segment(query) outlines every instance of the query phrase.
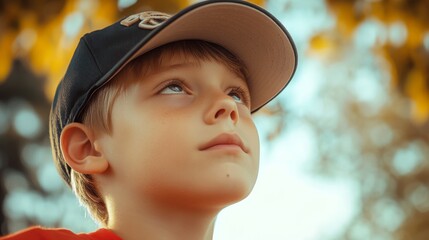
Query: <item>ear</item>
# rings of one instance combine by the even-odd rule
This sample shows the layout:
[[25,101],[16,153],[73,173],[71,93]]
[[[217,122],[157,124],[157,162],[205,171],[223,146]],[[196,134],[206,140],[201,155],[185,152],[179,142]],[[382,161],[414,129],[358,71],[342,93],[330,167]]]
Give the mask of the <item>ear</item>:
[[108,166],[108,162],[103,156],[98,147],[95,143],[95,137],[93,131],[84,125],[80,123],[75,122],[67,125],[63,130],[61,134],[60,139],[61,150],[63,154],[65,160],[70,167],[76,171],[85,174],[94,174],[101,173],[107,170]]

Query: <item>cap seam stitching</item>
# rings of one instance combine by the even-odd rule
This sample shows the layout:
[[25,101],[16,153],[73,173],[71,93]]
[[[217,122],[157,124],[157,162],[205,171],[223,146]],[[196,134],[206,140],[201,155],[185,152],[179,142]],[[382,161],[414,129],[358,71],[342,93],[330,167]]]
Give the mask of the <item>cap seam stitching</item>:
[[90,45],[86,38],[83,39],[86,46],[90,52],[91,53],[91,57],[92,57],[98,69],[100,74],[102,74],[102,69],[101,71],[100,65],[96,58],[95,59],[94,54],[91,48],[90,49]]
[[[87,36],[86,36],[82,38],[82,39],[86,47],[90,53],[91,57],[93,60],[99,71],[99,73],[101,76],[103,75],[98,61],[97,60],[94,56],[94,54],[87,39]],[[67,118],[67,122],[75,121],[81,110],[83,105],[80,105],[76,111],[73,115],[71,111],[70,114]],[[83,103],[87,102],[87,99],[86,100],[85,98]],[[89,88],[88,92],[90,90]],[[86,99],[87,97],[87,96],[85,97]],[[86,93],[85,95],[87,95]]]

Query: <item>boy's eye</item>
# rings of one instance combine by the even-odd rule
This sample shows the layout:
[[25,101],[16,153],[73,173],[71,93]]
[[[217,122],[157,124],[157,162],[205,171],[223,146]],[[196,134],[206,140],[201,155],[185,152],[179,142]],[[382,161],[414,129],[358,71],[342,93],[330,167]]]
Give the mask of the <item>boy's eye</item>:
[[184,89],[183,88],[180,84],[176,83],[170,83],[160,91],[160,94],[178,94],[185,93]]
[[239,93],[234,92],[230,92],[229,95],[230,96],[237,102],[241,103],[243,102],[242,97]]
[[236,87],[236,88],[231,89],[229,93],[227,94],[230,96],[238,103],[245,104],[243,105],[249,106],[250,104],[250,96],[247,91],[240,87]]

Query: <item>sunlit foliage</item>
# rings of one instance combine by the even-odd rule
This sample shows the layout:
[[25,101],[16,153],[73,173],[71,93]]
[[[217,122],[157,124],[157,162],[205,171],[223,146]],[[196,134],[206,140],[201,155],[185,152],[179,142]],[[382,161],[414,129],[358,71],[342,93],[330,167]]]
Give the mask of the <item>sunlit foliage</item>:
[[[429,33],[429,2],[424,0],[406,1],[351,1],[327,0],[327,4],[337,23],[333,28],[316,33],[310,42],[309,54],[320,59],[327,68],[323,70],[329,78],[323,87],[322,100],[330,109],[325,109],[324,115],[306,117],[315,130],[314,135],[318,142],[319,157],[314,168],[330,176],[347,176],[347,179],[354,179],[359,192],[360,204],[358,212],[348,227],[338,239],[426,239],[428,235],[427,227],[429,223],[429,166],[427,161],[429,154],[429,51],[428,43]],[[328,113],[337,114],[337,118],[330,118]]]
[[424,0],[415,0],[411,1],[403,0],[395,1],[391,0],[375,1],[352,0],[348,1],[334,0],[327,0],[327,4],[337,19],[335,33],[322,33],[315,35],[312,41],[313,48],[319,51],[323,51],[333,45],[346,47],[358,34],[365,34],[366,42],[372,45],[372,50],[383,56],[390,64],[391,83],[406,96],[410,98],[413,104],[412,115],[415,122],[423,125],[429,118],[429,23],[429,2]]

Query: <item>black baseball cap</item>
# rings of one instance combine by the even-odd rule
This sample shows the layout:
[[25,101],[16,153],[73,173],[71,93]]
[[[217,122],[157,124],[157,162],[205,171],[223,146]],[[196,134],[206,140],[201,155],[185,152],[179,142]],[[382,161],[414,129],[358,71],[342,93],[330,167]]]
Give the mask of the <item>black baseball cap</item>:
[[69,123],[82,121],[82,114],[93,95],[108,82],[129,62],[148,51],[171,42],[183,40],[202,40],[220,45],[241,59],[249,71],[247,81],[251,96],[251,112],[255,112],[269,102],[285,88],[294,74],[297,66],[297,52],[291,36],[280,22],[273,16],[262,8],[248,2],[231,0],[229,1],[204,1],[190,6],[171,16],[162,12],[148,11],[133,15],[119,21],[103,29],[88,33],[81,38],[72,58],[67,70],[56,91],[51,110],[50,119],[50,135],[54,158],[64,180],[70,185],[71,168],[64,161],[60,147],[60,136],[63,129]]

